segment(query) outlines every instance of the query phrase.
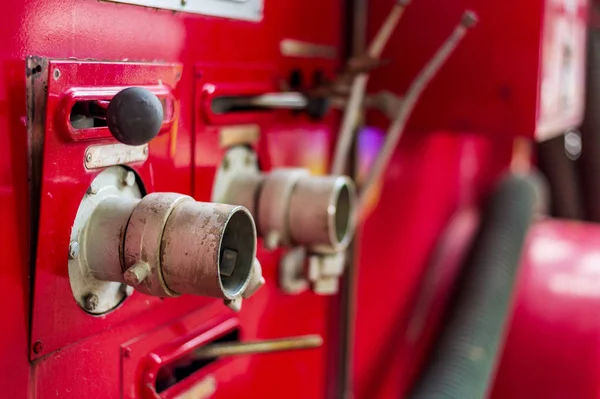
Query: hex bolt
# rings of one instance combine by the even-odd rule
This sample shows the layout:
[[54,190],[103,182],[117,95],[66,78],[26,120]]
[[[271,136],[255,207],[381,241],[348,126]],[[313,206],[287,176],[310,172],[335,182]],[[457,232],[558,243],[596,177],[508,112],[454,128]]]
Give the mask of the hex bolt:
[[98,307],[99,303],[99,299],[97,295],[93,294],[89,293],[91,294],[86,295],[84,299],[84,306],[87,311],[93,311]]
[[132,171],[128,171],[125,175],[122,182],[125,186],[129,187],[133,187],[135,185],[136,179],[135,173]]
[[69,246],[69,259],[73,260],[78,258],[80,253],[80,247],[78,242],[76,241],[72,241]]
[[40,341],[36,341],[33,346],[33,351],[35,354],[39,354],[43,352],[44,347],[42,342]]
[[233,273],[237,264],[238,256],[238,252],[234,250],[228,249],[224,249],[222,255],[222,259],[220,265],[220,274],[224,276],[230,277]]
[[131,357],[131,353],[132,351],[130,347],[126,347],[122,349],[122,353],[124,358],[128,358]]
[[127,269],[123,276],[125,283],[130,286],[135,287],[139,285],[147,278],[150,273],[151,269],[149,264],[144,262],[139,262]]

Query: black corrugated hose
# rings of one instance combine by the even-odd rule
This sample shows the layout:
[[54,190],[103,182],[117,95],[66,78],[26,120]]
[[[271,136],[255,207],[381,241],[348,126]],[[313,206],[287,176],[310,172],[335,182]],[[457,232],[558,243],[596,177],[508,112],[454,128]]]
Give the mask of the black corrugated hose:
[[431,356],[409,398],[414,399],[479,399],[485,397],[498,359],[501,354],[501,345],[504,334],[521,254],[527,232],[538,206],[541,180],[535,175],[510,175],[502,180],[485,207],[480,228],[461,273],[447,318]]

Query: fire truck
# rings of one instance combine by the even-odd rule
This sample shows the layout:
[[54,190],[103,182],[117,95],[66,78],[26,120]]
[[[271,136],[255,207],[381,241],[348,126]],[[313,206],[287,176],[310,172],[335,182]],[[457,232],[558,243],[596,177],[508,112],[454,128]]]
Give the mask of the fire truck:
[[368,398],[556,398],[583,399],[599,397],[600,335],[600,120],[595,107],[600,105],[600,10],[593,0],[461,0],[444,2],[429,0],[25,0],[5,3],[0,16],[0,200],[2,257],[0,295],[4,307],[0,332],[0,398],[23,399]]

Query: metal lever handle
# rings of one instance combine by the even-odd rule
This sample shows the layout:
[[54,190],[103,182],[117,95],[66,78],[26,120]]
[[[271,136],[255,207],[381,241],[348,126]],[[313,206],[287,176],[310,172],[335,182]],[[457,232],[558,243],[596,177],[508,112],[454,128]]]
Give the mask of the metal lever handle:
[[221,343],[207,345],[199,348],[194,353],[196,359],[212,359],[222,357],[246,355],[305,349],[318,348],[323,344],[323,338],[319,335],[307,335],[305,336],[300,336],[269,340],[245,342]]
[[297,92],[284,92],[282,93],[268,93],[261,95],[247,98],[241,100],[246,100],[246,104],[251,106],[258,107],[281,109],[296,109],[301,110],[307,107],[309,103],[308,99],[304,94]]
[[253,96],[227,96],[213,99],[212,108],[214,112],[221,113],[235,112],[235,110],[244,110],[251,108],[286,109],[304,111],[313,119],[322,119],[329,109],[329,98],[322,96],[310,96],[300,92],[281,92],[279,93],[269,93]]

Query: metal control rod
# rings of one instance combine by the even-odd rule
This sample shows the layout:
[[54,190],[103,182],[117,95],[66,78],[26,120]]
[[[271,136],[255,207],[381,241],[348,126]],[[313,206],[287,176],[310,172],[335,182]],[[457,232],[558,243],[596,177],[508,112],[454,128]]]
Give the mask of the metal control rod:
[[210,359],[222,357],[248,355],[286,351],[316,348],[320,347],[323,343],[323,338],[319,335],[308,335],[304,336],[300,336],[277,339],[249,342],[232,342],[211,344],[206,346],[201,347],[194,352],[196,359]]
[[361,194],[359,200],[359,209],[363,208],[369,197],[370,191],[375,184],[381,177],[385,171],[403,133],[407,122],[421,95],[430,82],[460,43],[465,36],[469,28],[473,27],[478,21],[477,15],[471,11],[466,11],[463,15],[460,22],[446,40],[420,72],[411,84],[405,95],[400,109],[388,130],[384,144],[382,148],[375,159],[366,179],[363,185]]
[[[337,141],[332,166],[332,174],[341,174],[345,173],[348,157],[351,147],[359,117],[360,112],[364,99],[368,81],[370,76],[364,73],[354,78],[351,87],[350,96],[344,114],[340,131]],[[399,22],[404,12],[405,8],[410,2],[409,0],[397,0],[392,9],[378,31],[377,35],[367,50],[367,57],[374,59],[379,59],[392,34]]]
[[285,92],[281,93],[268,93],[248,98],[243,102],[247,105],[258,107],[269,108],[296,109],[302,110],[308,106],[308,99],[304,94],[297,92]]

